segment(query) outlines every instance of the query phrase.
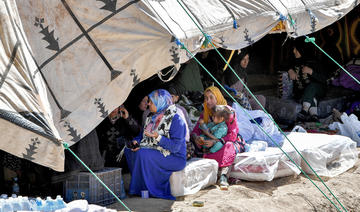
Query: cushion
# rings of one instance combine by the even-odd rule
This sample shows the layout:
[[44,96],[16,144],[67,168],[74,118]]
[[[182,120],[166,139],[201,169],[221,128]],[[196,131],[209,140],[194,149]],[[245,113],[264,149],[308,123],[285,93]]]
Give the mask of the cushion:
[[216,160],[210,159],[197,158],[193,158],[188,160],[186,166],[183,170],[177,172],[173,172],[170,178],[170,182],[171,192],[174,197],[181,196],[197,193],[200,190],[212,185],[216,184],[217,178],[218,168],[218,164]]
[[[229,176],[232,178],[251,181],[270,181],[276,178],[281,177],[290,176],[295,174],[299,174],[300,172],[292,162],[276,147],[270,147],[265,150],[267,151],[253,152],[247,152],[241,153],[236,156],[232,170]],[[300,167],[301,161],[300,156],[293,150],[291,150],[286,152]]]
[[[319,176],[332,177],[336,176],[346,171],[354,166],[358,159],[358,152],[356,148],[356,142],[347,137],[339,135],[316,134],[314,133],[290,133],[289,138],[292,142],[294,139],[294,144],[299,150],[302,154],[305,159],[311,166],[316,172]],[[314,174],[312,170],[308,166],[302,158],[301,166],[304,171],[309,174]],[[284,148],[290,148],[289,146]]]
[[[332,177],[339,175],[354,166],[358,159],[358,153],[356,147],[356,142],[347,137],[339,135],[334,135],[307,133],[292,132],[288,134],[288,138],[303,156],[304,159],[297,153],[289,142],[285,141],[282,148],[294,161],[298,165],[308,174],[314,174],[305,161],[306,160],[319,176]],[[248,152],[237,154],[230,177],[237,179],[252,181],[270,181],[279,177],[289,176],[295,174],[299,174],[300,170],[277,148],[267,148],[266,151],[258,152]]]

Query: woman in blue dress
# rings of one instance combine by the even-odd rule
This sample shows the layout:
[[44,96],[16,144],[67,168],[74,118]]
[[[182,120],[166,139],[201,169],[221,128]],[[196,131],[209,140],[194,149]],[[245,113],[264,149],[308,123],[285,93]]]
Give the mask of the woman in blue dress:
[[176,112],[176,106],[172,103],[171,96],[167,90],[159,89],[149,94],[149,109],[152,114],[147,117],[144,127],[143,132],[135,138],[130,148],[126,148],[125,154],[132,177],[129,190],[129,194],[140,195],[142,190],[148,190],[151,197],[154,197],[175,200],[171,193],[169,179],[172,173],[183,169],[186,164],[186,145],[185,141],[186,129],[184,122]]

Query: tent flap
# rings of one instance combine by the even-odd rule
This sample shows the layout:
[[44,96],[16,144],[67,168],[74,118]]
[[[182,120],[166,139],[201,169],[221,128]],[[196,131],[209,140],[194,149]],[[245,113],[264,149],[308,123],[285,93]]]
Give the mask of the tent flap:
[[287,19],[283,21],[288,35],[295,37],[316,31],[336,21],[357,5],[358,1],[350,0],[337,1],[323,0],[290,1],[284,0],[252,0],[248,1],[232,0],[181,0],[182,8],[177,1],[169,0],[80,1],[66,0],[57,1],[19,0],[5,0],[0,2],[0,23],[2,28],[0,35],[0,130],[4,131],[0,143],[0,149],[15,155],[52,168],[59,171],[63,170],[64,157],[63,148],[60,142],[65,141],[71,145],[77,142],[92,130],[116,107],[123,103],[134,86],[166,67],[173,66],[177,68],[192,57],[176,45],[175,38],[181,41],[194,53],[212,48],[203,43],[204,37],[192,20],[208,34],[216,46],[228,49],[240,49],[254,43],[270,32],[279,22],[281,17],[293,16],[296,26],[292,27]]

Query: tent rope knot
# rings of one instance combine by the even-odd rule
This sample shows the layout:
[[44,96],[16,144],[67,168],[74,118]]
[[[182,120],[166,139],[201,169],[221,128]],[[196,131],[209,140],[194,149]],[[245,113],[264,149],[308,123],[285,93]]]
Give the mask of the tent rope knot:
[[179,39],[175,39],[176,46],[177,45],[183,47],[184,45]]
[[205,36],[205,42],[210,42],[212,39],[213,38],[209,35],[207,34],[203,35]]
[[233,28],[236,29],[238,28],[237,21],[235,20],[233,20]]
[[179,39],[175,39],[175,43],[179,46],[180,46],[181,49],[184,49],[184,45]]
[[306,36],[305,41],[307,43],[312,42],[310,43],[315,43],[315,38],[314,37],[310,37]]
[[279,20],[282,21],[288,20],[287,19],[287,17],[282,14],[280,14]]
[[212,38],[211,36],[205,33],[203,34],[205,38],[205,39],[201,47],[202,49],[211,48],[212,42],[211,43]]
[[69,148],[69,144],[65,142],[63,142],[63,145],[65,149],[68,149]]

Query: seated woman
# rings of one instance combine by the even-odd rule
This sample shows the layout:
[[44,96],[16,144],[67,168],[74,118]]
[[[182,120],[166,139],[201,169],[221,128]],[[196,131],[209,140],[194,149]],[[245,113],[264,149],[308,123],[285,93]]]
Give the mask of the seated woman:
[[148,190],[150,196],[172,200],[176,199],[171,195],[169,179],[172,173],[183,169],[186,165],[186,149],[185,138],[186,130],[185,125],[182,119],[176,112],[176,106],[172,103],[171,96],[166,90],[158,89],[149,94],[149,108],[152,115],[146,119],[143,132],[133,141],[132,149],[126,148],[125,154],[132,177],[130,185],[129,194],[140,195],[142,190]]
[[123,105],[116,108],[111,112],[107,118],[106,118],[97,126],[96,130],[99,140],[99,146],[102,156],[105,160],[105,167],[119,167],[119,166],[123,168],[123,173],[128,171],[125,160],[117,161],[117,156],[125,144],[132,141],[134,137],[138,135],[141,129],[140,125],[137,122],[130,114],[126,108]]
[[[256,101],[249,93],[244,87],[242,83],[238,79],[232,71],[228,68],[229,69],[225,71],[225,78],[224,80],[225,84],[236,90],[240,105],[246,109],[251,110],[261,110],[261,108]],[[247,67],[249,63],[250,59],[250,55],[247,49],[242,49],[240,54],[233,58],[230,65],[231,65],[236,73],[245,84],[247,85]],[[261,104],[265,108],[266,100],[265,96],[261,95],[255,95],[255,96]]]
[[293,42],[292,47],[293,52],[294,56],[293,60],[288,68],[289,78],[294,82],[293,90],[294,98],[302,102],[302,111],[298,115],[298,121],[318,121],[317,104],[320,99],[325,96],[326,92],[327,80],[328,79],[321,66],[321,63],[314,58],[313,53],[315,50],[310,48],[311,46],[304,42],[304,38],[298,38]]
[[[242,139],[239,138],[238,133],[239,131],[234,110],[230,107],[228,107],[232,112],[226,123],[228,128],[227,135],[220,139],[205,140],[203,144],[210,148],[218,142],[221,141],[224,145],[220,150],[214,153],[208,153],[203,155],[204,158],[214,159],[218,162],[220,170],[219,172],[220,176],[219,184],[221,189],[225,189],[229,186],[228,181],[228,176],[231,170],[231,166],[235,158],[237,152],[243,152],[245,143]],[[203,119],[205,123],[209,123],[211,120],[212,113],[210,109],[211,108],[217,105],[227,105],[227,101],[226,101],[218,88],[214,86],[211,86],[204,91],[204,110],[202,115],[201,113],[200,119]],[[202,151],[202,140],[200,136],[202,131],[199,127],[199,121],[192,132],[191,136],[193,141],[195,141],[197,148]]]
[[148,94],[149,86],[148,86],[143,82],[141,82],[133,88],[124,104],[129,111],[129,112],[136,122],[142,127],[144,126],[146,118],[149,114],[150,113],[148,109]]

